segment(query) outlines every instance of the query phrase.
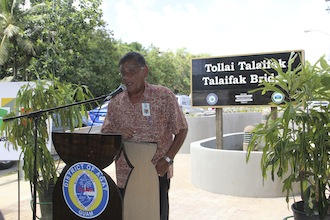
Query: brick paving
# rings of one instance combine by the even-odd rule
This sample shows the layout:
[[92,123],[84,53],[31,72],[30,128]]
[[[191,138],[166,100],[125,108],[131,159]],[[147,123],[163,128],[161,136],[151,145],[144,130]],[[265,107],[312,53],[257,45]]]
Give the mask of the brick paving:
[[[279,220],[292,215],[292,211],[288,208],[284,198],[256,198],[236,197],[211,193],[197,188],[191,183],[190,170],[190,154],[178,154],[175,160],[174,177],[171,181],[170,198],[170,219],[173,220],[233,220],[237,219],[252,220]],[[23,180],[19,181],[20,195],[20,202],[18,202],[18,180],[17,173],[13,173],[5,176],[0,177],[0,208],[5,220],[29,219],[33,219],[32,211],[30,202],[31,198],[30,187],[29,183]],[[114,166],[112,165],[104,170],[114,179]],[[39,216],[39,209],[36,214]]]

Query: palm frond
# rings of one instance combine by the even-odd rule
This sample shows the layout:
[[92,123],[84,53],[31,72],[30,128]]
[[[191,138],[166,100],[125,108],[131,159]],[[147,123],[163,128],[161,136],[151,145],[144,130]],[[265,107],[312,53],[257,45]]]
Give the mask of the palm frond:
[[22,30],[19,27],[12,24],[10,24],[5,28],[4,32],[5,33],[3,34],[9,38],[11,38],[19,33]]
[[3,65],[8,59],[8,52],[7,47],[5,43],[1,43],[0,50],[0,64]]
[[35,49],[33,44],[30,40],[26,39],[19,38],[17,41],[18,44],[25,52],[34,56],[36,55]]
[[41,3],[36,5],[35,5],[26,10],[22,13],[23,16],[33,14],[36,12],[41,8],[46,8],[49,6],[45,3]]

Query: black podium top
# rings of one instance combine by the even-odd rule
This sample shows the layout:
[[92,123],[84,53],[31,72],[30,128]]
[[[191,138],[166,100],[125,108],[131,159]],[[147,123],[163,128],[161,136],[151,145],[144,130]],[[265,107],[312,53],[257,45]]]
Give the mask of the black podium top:
[[117,155],[120,151],[122,144],[122,137],[119,133],[104,134],[99,133],[95,134],[87,133],[81,133],[59,132],[53,132],[52,135],[54,146],[61,159],[68,165],[83,161],[89,162],[93,164],[102,169],[110,165],[114,160]]

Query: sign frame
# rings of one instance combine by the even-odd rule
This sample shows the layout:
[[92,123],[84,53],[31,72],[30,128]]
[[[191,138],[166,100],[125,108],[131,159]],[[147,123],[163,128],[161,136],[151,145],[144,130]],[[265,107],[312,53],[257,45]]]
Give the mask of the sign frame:
[[[268,92],[262,96],[261,91],[250,93],[249,91],[258,88],[259,84],[262,80],[273,80],[277,75],[276,71],[272,68],[272,59],[277,60],[285,73],[288,69],[287,64],[292,53],[298,53],[298,57],[293,63],[292,68],[296,68],[300,63],[304,63],[305,54],[304,50],[286,50],[288,51],[269,52],[250,54],[201,58],[193,58],[191,61],[191,104],[193,107],[212,108],[235,107],[251,107],[275,105],[272,99],[273,94]],[[264,71],[267,70],[271,75],[268,74]]]

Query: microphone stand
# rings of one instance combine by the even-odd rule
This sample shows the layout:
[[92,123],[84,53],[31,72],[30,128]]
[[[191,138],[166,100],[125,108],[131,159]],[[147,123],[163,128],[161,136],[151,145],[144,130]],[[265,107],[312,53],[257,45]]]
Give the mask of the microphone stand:
[[35,140],[34,147],[34,153],[35,161],[34,159],[33,182],[33,191],[32,195],[33,203],[33,220],[36,220],[36,191],[38,175],[37,172],[37,158],[38,138],[38,122],[40,118],[41,115],[47,112],[52,112],[60,109],[74,106],[88,103],[103,99],[104,100],[107,98],[109,100],[113,97],[108,97],[108,95],[105,95],[91,99],[66,105],[56,107],[47,109],[34,111],[29,113],[17,116],[7,118],[3,118],[3,122],[9,121],[20,118],[25,118],[23,117],[32,118],[34,121],[34,142]]

